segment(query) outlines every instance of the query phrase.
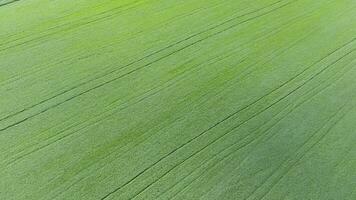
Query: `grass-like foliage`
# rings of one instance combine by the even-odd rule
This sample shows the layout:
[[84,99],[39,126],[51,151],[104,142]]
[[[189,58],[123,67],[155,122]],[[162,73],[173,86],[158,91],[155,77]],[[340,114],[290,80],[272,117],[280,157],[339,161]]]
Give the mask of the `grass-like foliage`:
[[356,200],[356,0],[83,0],[0,0],[0,200],[129,200],[313,200]]

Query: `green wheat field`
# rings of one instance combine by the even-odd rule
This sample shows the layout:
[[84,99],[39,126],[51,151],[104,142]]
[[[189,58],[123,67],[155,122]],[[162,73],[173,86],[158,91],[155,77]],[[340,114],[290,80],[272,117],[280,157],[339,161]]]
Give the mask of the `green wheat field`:
[[0,0],[0,200],[356,200],[356,0]]

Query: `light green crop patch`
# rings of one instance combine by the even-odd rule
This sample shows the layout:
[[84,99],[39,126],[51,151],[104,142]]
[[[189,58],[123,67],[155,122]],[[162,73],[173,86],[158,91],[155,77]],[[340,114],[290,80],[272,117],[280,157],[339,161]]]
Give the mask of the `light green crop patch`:
[[28,0],[12,1],[0,0],[0,200],[50,200],[54,199],[75,200],[129,200],[199,200],[356,200],[356,95],[356,1],[352,0],[226,0],[122,0],[118,1],[108,0]]

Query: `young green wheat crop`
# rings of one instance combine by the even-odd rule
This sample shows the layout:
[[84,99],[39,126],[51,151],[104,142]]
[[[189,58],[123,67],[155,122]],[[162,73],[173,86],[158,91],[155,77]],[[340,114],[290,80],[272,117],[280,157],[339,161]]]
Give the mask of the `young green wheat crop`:
[[255,200],[356,200],[356,0],[104,0],[0,0],[0,200]]

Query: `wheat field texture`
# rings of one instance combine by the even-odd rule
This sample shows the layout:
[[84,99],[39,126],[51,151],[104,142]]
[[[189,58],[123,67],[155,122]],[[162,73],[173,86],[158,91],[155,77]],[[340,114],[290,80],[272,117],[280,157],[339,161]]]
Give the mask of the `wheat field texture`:
[[356,200],[356,0],[73,0],[0,0],[0,200],[249,200]]

